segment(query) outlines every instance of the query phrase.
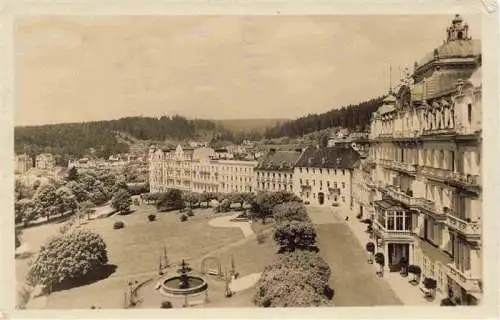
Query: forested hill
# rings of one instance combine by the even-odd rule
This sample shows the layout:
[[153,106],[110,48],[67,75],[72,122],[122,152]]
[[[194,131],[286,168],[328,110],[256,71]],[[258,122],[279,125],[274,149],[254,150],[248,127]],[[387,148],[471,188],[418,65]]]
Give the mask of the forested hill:
[[60,124],[20,127],[15,127],[15,151],[36,154],[42,152],[48,152],[58,155],[80,157],[88,153],[93,148],[97,157],[106,157],[112,154],[127,152],[128,144],[117,141],[116,132],[122,132],[141,140],[163,141],[167,139],[176,139],[180,140],[189,139],[202,132],[212,132],[217,129],[215,123],[208,120],[189,120],[180,116],[172,117],[151,118],[145,117],[132,117],[115,120],[80,123]]
[[327,112],[319,114],[312,114],[293,120],[278,124],[265,131],[265,138],[276,138],[285,136],[292,137],[296,137],[324,129],[335,127],[342,127],[354,130],[361,130],[368,127],[372,115],[382,104],[384,96],[376,98],[372,99],[360,103],[356,105],[350,105],[337,109],[333,109]]

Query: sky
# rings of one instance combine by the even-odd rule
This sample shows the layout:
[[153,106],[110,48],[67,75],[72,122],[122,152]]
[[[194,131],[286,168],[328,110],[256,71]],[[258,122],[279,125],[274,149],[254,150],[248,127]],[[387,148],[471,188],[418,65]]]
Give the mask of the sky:
[[[400,77],[399,67],[413,68],[413,63],[443,43],[446,29],[453,19],[453,14],[429,16],[316,16],[86,16],[18,17],[15,26],[15,126],[117,119],[128,116],[158,116],[178,114],[191,118],[225,119],[266,118],[295,118],[311,113],[319,113],[379,96],[387,92],[389,84],[388,65],[392,66],[392,85],[396,84]],[[465,15],[472,37],[480,40],[481,16]]]

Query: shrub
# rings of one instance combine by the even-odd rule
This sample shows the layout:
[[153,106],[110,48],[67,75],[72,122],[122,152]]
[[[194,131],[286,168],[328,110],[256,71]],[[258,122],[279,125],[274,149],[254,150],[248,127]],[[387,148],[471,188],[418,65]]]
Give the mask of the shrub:
[[121,213],[126,213],[130,211],[130,206],[132,205],[132,201],[130,195],[128,191],[120,188],[116,192],[113,197],[111,201],[111,207]]
[[374,259],[376,263],[382,266],[386,265],[385,264],[385,258],[383,254],[384,253],[379,252],[375,254]]
[[151,221],[151,222],[156,220],[156,215],[154,214],[150,214],[147,216],[149,221]]
[[163,309],[173,308],[173,306],[171,302],[169,301],[162,301],[161,306],[162,310]]
[[294,221],[279,224],[275,231],[274,235],[274,239],[280,247],[280,251],[293,251],[296,249],[314,249],[316,241],[316,232],[313,225],[310,223]]
[[259,280],[256,285],[256,292],[254,296],[254,302],[257,306],[266,307],[307,307],[324,305],[328,303],[328,299],[333,296],[333,291],[328,285],[330,274],[330,268],[317,253],[302,251],[280,254],[273,264],[265,268]]
[[188,220],[188,216],[186,214],[182,214],[180,217],[180,221],[183,222],[187,221]]
[[374,243],[370,241],[370,243],[369,241],[366,245],[366,250],[371,253],[374,253],[375,251],[375,245]]
[[113,229],[120,229],[125,227],[123,226],[125,226],[123,221],[116,221],[113,225]]
[[288,202],[282,204],[276,205],[272,210],[274,219],[278,223],[289,221],[298,221],[309,222],[310,220],[307,214],[306,209],[304,205],[298,202]]
[[219,207],[220,212],[228,212],[230,209],[231,204],[230,200],[226,199],[225,199],[221,201]]
[[107,264],[108,260],[106,245],[102,238],[97,234],[87,230],[77,230],[70,233],[51,239],[43,245],[30,267],[27,280],[32,285],[40,285],[48,287],[50,289],[57,285],[78,280],[96,270],[103,265]]

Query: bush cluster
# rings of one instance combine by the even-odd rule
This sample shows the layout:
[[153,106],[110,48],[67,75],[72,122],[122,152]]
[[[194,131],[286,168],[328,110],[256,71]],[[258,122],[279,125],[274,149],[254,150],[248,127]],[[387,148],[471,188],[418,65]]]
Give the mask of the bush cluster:
[[256,290],[253,301],[258,307],[306,307],[326,305],[333,296],[333,291],[329,286],[330,268],[317,252],[316,247],[316,232],[308,217],[304,205],[296,201],[290,201],[274,205],[272,212],[277,223],[274,232],[274,239],[280,248],[274,262],[265,268],[256,286]]
[[97,234],[87,230],[77,230],[52,239],[42,246],[39,252],[30,267],[28,274],[28,282],[34,286],[39,284],[50,288],[63,283],[76,280],[85,276],[108,262],[107,249],[104,240]]

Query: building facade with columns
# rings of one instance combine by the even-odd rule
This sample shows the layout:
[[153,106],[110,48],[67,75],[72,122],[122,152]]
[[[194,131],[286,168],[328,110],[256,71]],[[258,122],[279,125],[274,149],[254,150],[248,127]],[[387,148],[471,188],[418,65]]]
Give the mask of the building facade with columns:
[[377,250],[384,253],[387,269],[396,270],[401,257],[406,257],[410,263],[422,267],[422,276],[436,280],[438,293],[442,296],[452,296],[453,301],[462,304],[476,304],[481,297],[482,291],[481,222],[482,211],[481,176],[481,46],[479,40],[471,39],[468,34],[469,27],[457,14],[446,32],[445,42],[414,65],[414,72],[406,76],[393,94],[392,90],[372,118],[370,136],[371,140],[370,161],[374,162],[370,183],[374,207],[373,225],[378,244]]
[[170,189],[179,189],[184,191],[203,192],[220,192],[224,193],[237,192],[252,192],[254,189],[254,175],[253,171],[258,162],[254,161],[228,160],[217,159],[216,153],[213,149],[204,147],[195,149],[178,147],[174,149],[159,149],[155,147],[151,148],[149,154],[149,179],[151,192],[164,192]]

